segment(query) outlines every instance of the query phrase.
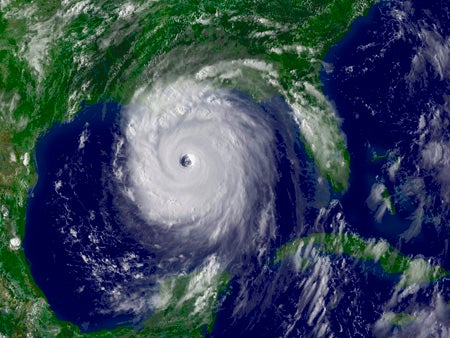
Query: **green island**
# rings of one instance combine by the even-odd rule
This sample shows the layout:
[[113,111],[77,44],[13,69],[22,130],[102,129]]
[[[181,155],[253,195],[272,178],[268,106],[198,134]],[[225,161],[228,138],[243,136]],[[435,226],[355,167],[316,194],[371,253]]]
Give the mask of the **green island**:
[[[412,258],[405,255],[398,251],[385,240],[364,239],[355,234],[349,233],[324,234],[319,233],[296,239],[282,246],[276,251],[273,263],[280,263],[288,257],[293,257],[299,254],[299,250],[304,246],[310,245],[317,249],[320,253],[327,254],[345,255],[358,260],[378,263],[383,270],[389,274],[397,274],[401,276],[396,288],[400,289],[418,283],[426,283],[433,282],[450,274],[450,272],[439,266],[433,265],[430,261],[423,258]],[[309,266],[308,260],[301,265],[305,268]]]
[[385,159],[389,156],[385,154],[383,155],[374,155],[370,160],[370,162],[374,163],[381,160]]
[[395,215],[396,213],[396,209],[394,204],[392,200],[391,194],[389,192],[387,188],[386,187],[382,193],[382,196],[384,200],[388,207],[391,214],[391,215]]
[[[146,327],[139,332],[130,327],[84,334],[75,325],[57,319],[32,277],[21,244],[25,232],[27,195],[37,180],[36,169],[33,164],[35,144],[39,136],[58,122],[70,120],[81,108],[81,103],[90,104],[112,100],[125,105],[143,82],[151,85],[159,78],[154,69],[167,70],[166,81],[181,75],[194,76],[205,66],[226,61],[235,64],[245,71],[235,77],[219,77],[218,84],[243,89],[258,99],[272,92],[283,95],[294,111],[306,148],[324,177],[328,178],[334,191],[345,191],[349,175],[349,156],[339,122],[332,107],[321,91],[319,75],[324,55],[347,31],[356,18],[365,15],[375,0],[223,1],[181,1],[147,2],[136,0],[127,16],[128,2],[22,1],[3,1],[0,13],[0,184],[0,335],[11,337],[74,337],[163,336],[165,331],[193,336],[200,335],[205,325],[208,331],[214,323],[214,309],[230,278],[219,274],[202,313],[186,321],[186,313],[191,312],[196,301],[179,302],[188,290],[186,275],[173,282],[174,291],[167,305],[145,323]],[[398,254],[390,266],[406,273],[414,263]],[[445,273],[433,266],[430,271],[436,276]],[[200,57],[189,57],[194,50],[204,51]],[[254,81],[246,81],[244,74],[255,74]],[[178,61],[180,56],[187,60],[181,65]],[[288,250],[283,246],[279,255]],[[346,244],[341,247],[349,250]]]
[[414,316],[407,313],[390,313],[385,315],[390,322],[394,325],[398,326],[402,326],[414,321]]

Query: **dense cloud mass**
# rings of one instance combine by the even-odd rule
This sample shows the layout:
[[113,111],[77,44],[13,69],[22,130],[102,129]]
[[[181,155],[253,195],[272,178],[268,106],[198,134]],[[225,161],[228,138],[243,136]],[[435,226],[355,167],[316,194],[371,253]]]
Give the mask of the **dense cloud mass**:
[[226,261],[248,249],[274,231],[274,196],[272,190],[277,178],[277,170],[274,155],[275,141],[269,114],[244,94],[229,90],[215,90],[210,87],[186,80],[180,80],[163,88],[156,88],[149,92],[140,93],[126,110],[122,125],[124,138],[118,140],[118,157],[123,157],[125,161],[117,161],[115,172],[121,191],[132,204],[137,207],[143,222],[133,226],[143,244],[152,248],[161,248],[173,257],[181,254],[184,260],[187,256],[196,256],[196,252],[192,250],[193,243],[203,257],[206,251],[218,250],[226,255],[222,258]]
[[[32,176],[30,161],[35,152],[38,181],[30,193],[27,209],[27,228],[23,246],[34,280],[46,297],[37,320],[41,326],[54,311],[56,326],[73,323],[73,332],[105,330],[142,336],[283,337],[363,337],[449,336],[450,258],[448,251],[450,208],[450,103],[448,9],[426,0],[380,2],[364,18],[354,21],[372,6],[374,0],[303,1],[287,8],[271,1],[173,2],[77,3],[67,0],[49,20],[33,27],[39,32],[61,26],[54,36],[58,50],[49,50],[49,64],[33,55],[39,45],[31,34],[20,48],[38,77],[37,91],[52,92],[35,102],[20,103],[29,96],[29,77],[23,91],[0,97],[11,99],[5,107],[41,107],[34,112],[36,119],[15,121],[19,133],[35,123],[31,139],[43,131],[34,151],[5,153]],[[11,230],[7,254],[21,252],[20,231]],[[8,14],[8,27],[17,27],[17,17],[29,12],[21,9]],[[47,113],[61,111],[52,121],[66,121],[48,129]],[[9,210],[2,203],[0,224],[7,224]],[[15,316],[31,328],[28,322],[19,310]],[[27,312],[33,300],[20,300]],[[59,70],[72,63],[67,75]],[[10,115],[22,116],[19,109]]]

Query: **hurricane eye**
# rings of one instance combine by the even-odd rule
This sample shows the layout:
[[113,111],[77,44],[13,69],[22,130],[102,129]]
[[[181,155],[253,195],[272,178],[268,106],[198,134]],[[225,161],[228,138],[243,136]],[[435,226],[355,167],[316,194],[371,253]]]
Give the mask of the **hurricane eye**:
[[191,167],[193,164],[191,157],[189,154],[185,154],[181,156],[179,161],[180,165],[186,168],[189,167]]

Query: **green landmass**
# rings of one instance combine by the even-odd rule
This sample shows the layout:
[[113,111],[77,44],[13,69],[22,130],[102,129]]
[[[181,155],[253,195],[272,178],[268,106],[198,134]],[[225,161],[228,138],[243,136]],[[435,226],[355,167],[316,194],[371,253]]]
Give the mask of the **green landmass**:
[[[346,189],[349,175],[349,157],[339,123],[331,106],[321,92],[319,73],[325,53],[345,34],[356,17],[364,15],[375,0],[233,1],[196,1],[126,2],[110,1],[85,2],[29,1],[2,1],[0,13],[0,172],[0,334],[12,337],[77,337],[82,335],[77,327],[57,319],[39,289],[34,283],[20,243],[25,233],[25,210],[28,193],[37,180],[36,169],[33,164],[35,144],[39,136],[57,122],[70,120],[81,108],[81,103],[91,104],[111,100],[126,104],[143,81],[151,85],[162,76],[153,70],[160,68],[174,69],[181,74],[195,74],[204,64],[191,56],[196,50],[205,50],[204,60],[257,59],[271,64],[278,77],[273,85],[253,84],[231,79],[229,85],[240,85],[257,99],[259,91],[281,93],[295,110],[305,144],[323,176],[329,179],[335,191]],[[176,316],[184,316],[189,308],[187,304],[180,307],[170,306],[154,317],[167,321],[167,326],[160,324],[161,333],[164,329],[198,333],[200,325],[212,326],[214,315],[207,316],[194,323]],[[115,330],[87,334],[94,337],[149,336],[149,331],[135,332],[134,328],[119,328]],[[131,4],[130,14],[126,15],[126,4]],[[156,325],[155,319],[150,319],[148,325]],[[210,313],[214,312],[211,299]],[[177,57],[169,60],[171,53]]]
[[373,163],[379,161],[388,157],[387,155],[374,155],[371,159],[370,161]]
[[389,316],[389,321],[394,325],[398,326],[402,326],[411,322],[414,321],[415,317],[414,316],[407,313],[390,313]]
[[389,208],[391,214],[394,215],[396,214],[396,209],[394,203],[392,202],[392,198],[387,188],[386,187],[382,193],[382,196],[385,201],[387,204]]
[[418,283],[427,283],[435,281],[446,276],[450,275],[450,272],[439,266],[434,265],[429,261],[422,258],[412,258],[405,255],[400,252],[384,240],[364,239],[355,234],[349,233],[344,233],[340,234],[312,234],[306,237],[296,239],[282,246],[276,251],[273,263],[279,263],[288,257],[294,257],[298,252],[300,247],[308,245],[313,245],[320,253],[327,254],[347,255],[357,260],[374,262],[379,264],[384,271],[389,274],[400,274],[400,280],[397,285],[397,288],[403,288],[410,285]]
[[[193,276],[185,276],[166,281],[161,289],[162,298],[168,293],[168,303],[154,315],[144,322],[145,328],[142,332],[147,332],[153,337],[204,337],[204,332],[211,333],[215,322],[215,317],[217,310],[218,300],[225,291],[232,277],[227,272],[214,276],[213,280],[197,289],[197,285],[192,283]],[[205,282],[200,279],[196,282],[203,285]]]

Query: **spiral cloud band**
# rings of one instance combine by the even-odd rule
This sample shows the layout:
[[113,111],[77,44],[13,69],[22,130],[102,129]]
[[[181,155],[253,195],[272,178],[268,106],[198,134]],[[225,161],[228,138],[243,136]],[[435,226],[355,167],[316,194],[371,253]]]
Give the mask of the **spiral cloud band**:
[[[78,324],[89,330],[103,327],[113,318],[132,324],[137,324],[151,315],[161,313],[173,305],[194,301],[197,314],[210,315],[220,286],[231,276],[242,276],[243,267],[249,271],[265,266],[275,244],[284,234],[279,224],[297,224],[296,206],[301,204],[298,188],[299,163],[295,162],[295,126],[289,118],[289,107],[281,97],[273,96],[260,103],[243,91],[217,86],[205,80],[177,76],[177,81],[166,83],[161,80],[137,91],[127,106],[109,103],[88,107],[70,124],[61,125],[62,131],[43,139],[41,153],[52,154],[51,159],[41,158],[37,165],[46,168],[47,175],[41,175],[32,212],[41,214],[42,208],[50,206],[53,211],[42,216],[33,230],[44,238],[59,238],[43,250],[37,245],[31,249],[42,258],[33,266],[41,268],[51,265],[53,273],[38,275],[38,280],[56,303],[62,298],[67,299],[68,314]],[[59,294],[50,291],[64,281],[75,281]],[[51,260],[55,253],[66,260]],[[78,311],[81,307],[90,307],[91,312]],[[41,224],[51,224],[44,232]],[[67,297],[66,289],[72,290]]]
[[[250,243],[267,234],[274,225],[271,219],[273,204],[272,188],[276,180],[277,171],[274,156],[274,136],[270,124],[269,114],[249,97],[236,91],[222,89],[216,90],[206,85],[183,79],[161,88],[153,88],[150,92],[140,91],[125,112],[122,126],[125,142],[118,142],[125,145],[120,152],[126,160],[116,172],[122,192],[138,209],[145,226],[139,225],[140,239],[145,238],[146,226],[152,234],[151,239],[146,239],[144,244],[151,243],[153,248],[167,247],[169,242],[175,242],[175,252],[185,255],[192,254],[192,244],[201,249],[222,248],[228,252],[223,259],[230,259],[241,248],[250,247]],[[174,250],[169,250],[170,254],[174,256]]]

